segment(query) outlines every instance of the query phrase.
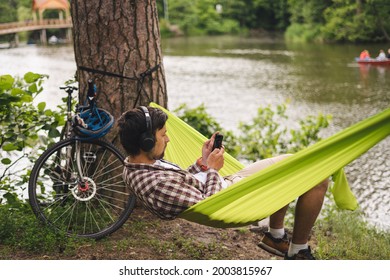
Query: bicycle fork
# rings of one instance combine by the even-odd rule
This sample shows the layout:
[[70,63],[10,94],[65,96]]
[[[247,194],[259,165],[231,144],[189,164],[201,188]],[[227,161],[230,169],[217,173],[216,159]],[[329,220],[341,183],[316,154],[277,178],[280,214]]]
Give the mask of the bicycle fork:
[[91,199],[95,196],[96,192],[96,185],[93,179],[89,177],[85,174],[88,164],[95,162],[96,158],[95,153],[86,151],[84,152],[81,151],[81,142],[76,140],[75,145],[75,149],[74,154],[76,162],[77,170],[78,174],[76,187],[72,188],[72,193],[75,198],[80,201],[87,201]]

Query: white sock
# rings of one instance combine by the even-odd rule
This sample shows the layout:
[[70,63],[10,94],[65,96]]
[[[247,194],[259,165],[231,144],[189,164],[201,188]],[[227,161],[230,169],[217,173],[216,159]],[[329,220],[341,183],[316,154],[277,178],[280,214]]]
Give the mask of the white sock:
[[271,235],[275,238],[283,238],[284,234],[285,234],[285,230],[284,228],[278,229],[276,229],[269,227],[269,231]]
[[295,244],[291,242],[289,246],[288,255],[290,257],[296,254],[301,250],[309,248],[308,247],[308,243],[302,244]]

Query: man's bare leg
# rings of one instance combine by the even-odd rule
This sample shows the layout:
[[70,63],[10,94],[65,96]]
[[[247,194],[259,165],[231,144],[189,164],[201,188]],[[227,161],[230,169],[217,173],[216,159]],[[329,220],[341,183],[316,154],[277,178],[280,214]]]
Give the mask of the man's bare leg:
[[319,214],[323,205],[324,197],[328,187],[328,180],[325,180],[318,185],[302,195],[298,199],[295,211],[294,227],[293,230],[292,243],[297,244],[303,244],[307,243],[310,233]]
[[275,229],[280,229],[284,228],[284,220],[288,207],[288,205],[287,205],[276,212],[272,214],[269,218],[269,227]]
[[[299,244],[306,243],[309,236],[311,230],[321,210],[325,194],[327,190],[328,184],[328,180],[325,180],[315,187],[311,189],[298,198],[295,213],[295,217],[293,235],[293,242]],[[269,227],[272,228],[279,229],[284,228],[284,220],[288,207],[288,205],[285,206],[270,216],[269,221]]]
[[[266,233],[259,245],[262,248],[272,253],[279,255],[284,252],[290,257],[292,257],[302,250],[308,249],[308,239],[313,226],[320,212],[328,185],[328,180],[325,180],[299,197],[297,203],[295,211],[295,217],[292,241],[289,245],[287,240],[284,237],[284,219],[288,208],[288,204],[270,216],[269,221],[269,233]],[[308,254],[308,259],[312,259],[309,249]]]

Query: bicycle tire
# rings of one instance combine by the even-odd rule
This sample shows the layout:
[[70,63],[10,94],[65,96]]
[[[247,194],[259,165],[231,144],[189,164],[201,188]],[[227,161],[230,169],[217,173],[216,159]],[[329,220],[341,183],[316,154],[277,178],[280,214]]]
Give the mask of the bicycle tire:
[[[130,193],[122,177],[123,163],[125,157],[121,151],[112,144],[101,139],[91,140],[84,140],[75,137],[62,140],[48,149],[38,158],[31,172],[28,189],[30,206],[38,219],[57,230],[63,231],[68,235],[99,239],[115,232],[127,221],[135,206],[135,196]],[[74,153],[77,142],[80,147],[80,163],[84,177],[81,182]]]

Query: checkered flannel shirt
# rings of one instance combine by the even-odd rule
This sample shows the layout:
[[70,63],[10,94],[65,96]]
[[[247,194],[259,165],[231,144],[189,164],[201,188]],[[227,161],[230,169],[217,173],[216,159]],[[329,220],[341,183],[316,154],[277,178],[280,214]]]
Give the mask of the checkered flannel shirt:
[[123,176],[127,185],[141,203],[150,211],[162,219],[173,219],[179,214],[191,206],[222,189],[222,185],[220,177],[217,171],[211,168],[207,172],[206,183],[202,183],[193,176],[201,171],[200,167],[195,164],[191,165],[187,170],[177,169],[172,169],[157,165],[132,163],[126,160],[124,169]]

